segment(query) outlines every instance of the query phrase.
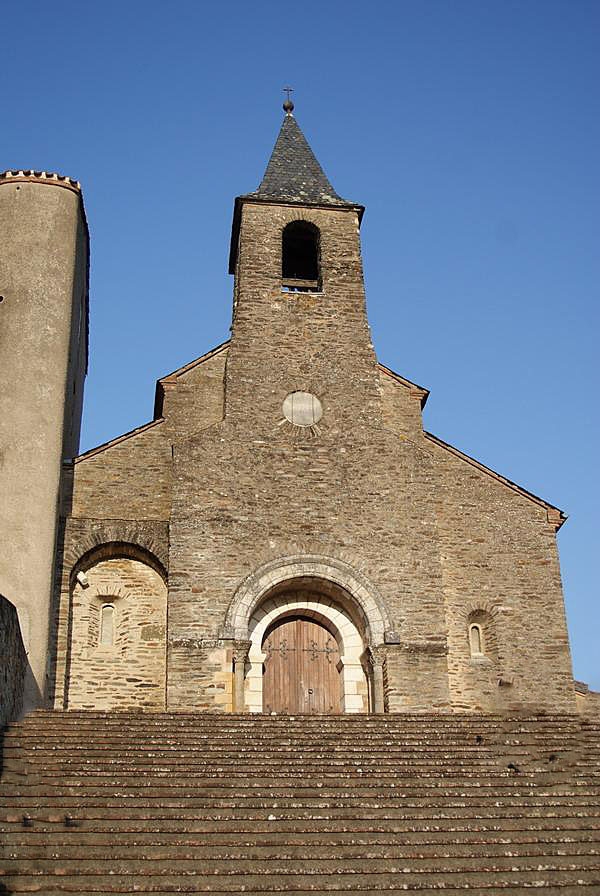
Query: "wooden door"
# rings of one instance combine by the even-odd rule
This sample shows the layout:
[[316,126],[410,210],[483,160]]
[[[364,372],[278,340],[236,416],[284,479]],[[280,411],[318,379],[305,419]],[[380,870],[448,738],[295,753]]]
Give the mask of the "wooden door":
[[338,670],[339,650],[336,640],[326,628],[313,620],[301,617],[285,618],[269,631],[263,643],[263,651],[266,655],[263,680],[263,712],[310,713],[340,713],[340,674]]

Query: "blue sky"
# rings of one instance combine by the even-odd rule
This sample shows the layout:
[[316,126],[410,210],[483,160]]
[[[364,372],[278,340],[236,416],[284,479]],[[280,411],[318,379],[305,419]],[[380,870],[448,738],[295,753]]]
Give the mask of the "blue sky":
[[600,689],[598,570],[598,336],[599,310],[600,5],[594,0],[488,0],[276,3],[122,2],[41,4],[35,0],[3,30],[1,167],[54,169],[82,180],[91,236],[91,366],[87,384],[82,450],[151,419],[155,380],[228,338],[232,282],[226,271],[233,197],[257,187],[281,122],[282,86],[292,84],[298,121],[338,193],[367,206],[362,232],[369,316],[379,360],[432,391],[425,416],[426,428],[566,511],[570,517],[558,537],[576,676]]

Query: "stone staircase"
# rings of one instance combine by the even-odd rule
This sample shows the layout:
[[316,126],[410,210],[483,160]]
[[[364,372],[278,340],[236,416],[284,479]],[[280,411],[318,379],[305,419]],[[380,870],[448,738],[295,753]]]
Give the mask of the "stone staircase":
[[4,764],[0,796],[0,893],[87,894],[138,893],[320,894],[343,893],[366,894],[435,891],[515,894],[541,888],[548,894],[600,893],[600,723],[572,716],[502,717],[475,715],[282,716],[163,714],[40,711],[9,727],[4,736]]

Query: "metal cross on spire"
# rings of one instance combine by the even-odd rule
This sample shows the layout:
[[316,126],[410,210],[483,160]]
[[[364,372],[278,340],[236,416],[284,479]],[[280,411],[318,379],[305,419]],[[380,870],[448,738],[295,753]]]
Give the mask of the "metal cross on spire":
[[287,98],[283,104],[283,108],[287,115],[291,115],[294,108],[294,104],[289,95],[293,92],[293,88],[287,86],[282,89],[286,92]]

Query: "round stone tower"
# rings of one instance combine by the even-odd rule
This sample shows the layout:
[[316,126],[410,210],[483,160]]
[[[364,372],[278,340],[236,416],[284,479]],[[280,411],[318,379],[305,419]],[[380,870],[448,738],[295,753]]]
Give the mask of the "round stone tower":
[[68,484],[62,473],[63,461],[77,453],[87,356],[88,234],[79,183],[58,175],[35,171],[7,171],[0,175],[0,363],[3,375],[0,395],[0,529],[2,544],[0,555],[0,593],[17,608],[22,636],[28,656],[24,709],[43,703],[46,693],[49,635],[52,616],[53,571],[61,501],[68,505]]

